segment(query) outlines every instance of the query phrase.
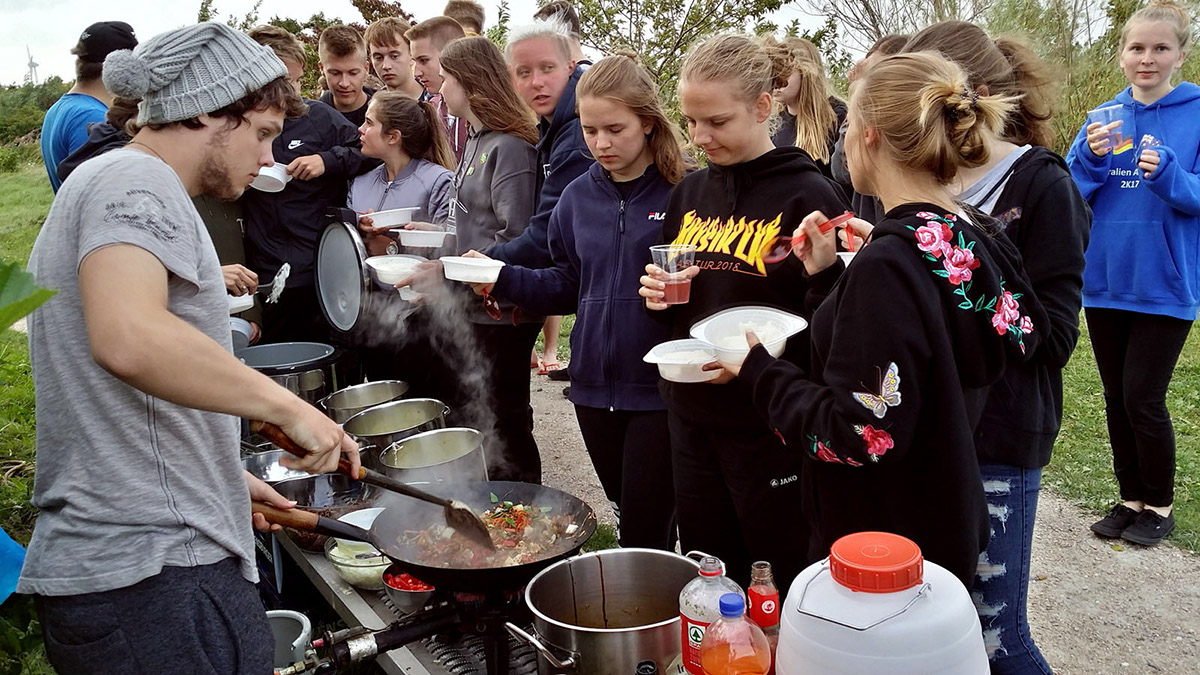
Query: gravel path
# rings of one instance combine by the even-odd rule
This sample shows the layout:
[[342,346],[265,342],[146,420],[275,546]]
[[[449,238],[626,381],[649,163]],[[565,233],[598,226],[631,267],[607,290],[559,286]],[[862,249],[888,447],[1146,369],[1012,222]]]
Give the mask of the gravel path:
[[[1096,518],[1052,493],[1043,490],[1035,534],[1029,613],[1035,640],[1058,675],[1090,675],[1160,673],[1193,675],[1200,672],[1200,558],[1167,544],[1150,550],[1133,545],[1120,546],[1093,536],[1087,526]],[[612,516],[584,448],[571,406],[561,394],[562,384],[536,376],[531,390],[536,423],[535,434],[542,452],[545,483],[587,499],[602,522],[612,522]]]

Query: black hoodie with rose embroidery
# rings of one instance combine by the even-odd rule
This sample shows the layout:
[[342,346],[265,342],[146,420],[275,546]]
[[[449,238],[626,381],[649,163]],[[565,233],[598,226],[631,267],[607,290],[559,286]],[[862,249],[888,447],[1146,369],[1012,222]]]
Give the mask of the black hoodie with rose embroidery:
[[1016,250],[1002,234],[992,237],[959,217],[927,204],[907,204],[891,210],[813,316],[811,328],[811,362],[807,369],[770,357],[760,346],[750,353],[739,376],[752,385],[755,405],[790,447],[805,453],[805,511],[814,529],[813,556],[824,556],[837,538],[857,531],[878,530],[900,534],[917,542],[927,559],[948,569],[969,586],[989,534],[986,508],[973,440],[973,430],[986,399],[986,387],[998,379],[1008,364],[1021,362],[1035,350],[1046,322],[1046,313],[1031,293]]

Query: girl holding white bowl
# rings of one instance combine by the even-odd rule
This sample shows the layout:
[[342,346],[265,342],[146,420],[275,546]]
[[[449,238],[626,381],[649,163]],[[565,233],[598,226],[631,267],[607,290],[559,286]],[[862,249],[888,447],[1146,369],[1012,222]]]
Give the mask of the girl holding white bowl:
[[[359,129],[363,155],[384,161],[379,167],[354,179],[348,193],[347,206],[367,214],[394,209],[414,208],[411,220],[437,224],[445,223],[449,215],[451,182],[453,178],[454,158],[444,129],[432,104],[418,102],[394,92],[381,92],[371,99],[363,125]],[[370,215],[364,215],[359,221],[360,229],[367,235],[369,252],[375,255],[399,252],[388,248],[394,241],[385,235],[387,227],[376,228]]]

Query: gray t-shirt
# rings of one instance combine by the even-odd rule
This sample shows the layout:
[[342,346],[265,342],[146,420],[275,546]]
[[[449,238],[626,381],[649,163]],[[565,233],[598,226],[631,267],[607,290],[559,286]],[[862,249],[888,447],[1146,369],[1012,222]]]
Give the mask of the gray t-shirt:
[[83,314],[77,268],[88,254],[108,245],[133,244],[155,255],[168,271],[168,307],[172,313],[231,350],[226,293],[213,244],[181,181],[170,167],[158,159],[133,149],[120,149],[83,163],[61,187],[33,249],[29,265],[39,284],[59,292],[29,317],[28,330],[36,398],[37,446],[33,504],[40,509],[17,591],[47,595],[74,595],[126,587],[159,573],[163,567],[208,565],[229,557],[240,557],[243,577],[257,581],[248,493],[239,461],[237,421],[231,416],[185,408],[148,395],[114,377],[93,361]]

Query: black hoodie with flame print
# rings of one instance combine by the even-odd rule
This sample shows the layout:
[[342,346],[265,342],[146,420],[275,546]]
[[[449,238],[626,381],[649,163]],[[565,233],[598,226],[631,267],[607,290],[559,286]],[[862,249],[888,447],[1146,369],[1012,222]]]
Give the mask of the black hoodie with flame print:
[[[749,161],[731,166],[711,165],[684,178],[671,192],[664,225],[664,242],[697,245],[696,263],[702,270],[693,281],[689,303],[669,307],[673,338],[686,338],[691,325],[719,311],[737,306],[766,305],[803,315],[809,282],[802,263],[794,255],[770,265],[761,258],[776,236],[790,236],[806,215],[818,209],[831,218],[848,208],[841,190],[822,173],[806,152],[794,147],[779,147]],[[728,429],[757,428],[765,422],[752,405],[750,388],[736,380],[725,385],[661,382],[660,387],[669,409],[691,423]],[[800,336],[790,341],[784,358],[795,357],[807,362],[807,341]]]

